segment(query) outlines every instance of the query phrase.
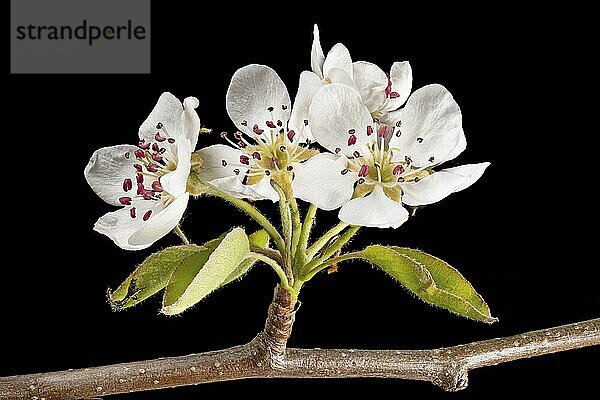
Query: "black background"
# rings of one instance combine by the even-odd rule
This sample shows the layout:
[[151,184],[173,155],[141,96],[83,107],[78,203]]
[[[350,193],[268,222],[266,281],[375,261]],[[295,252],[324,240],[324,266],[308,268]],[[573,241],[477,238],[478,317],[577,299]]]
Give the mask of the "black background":
[[[414,88],[436,82],[447,86],[461,106],[469,146],[459,159],[460,163],[491,161],[492,165],[474,187],[424,209],[398,230],[364,229],[351,245],[356,249],[375,242],[419,247],[456,265],[486,299],[499,322],[490,326],[459,318],[418,302],[382,273],[359,263],[345,265],[338,274],[317,276],[303,291],[291,345],[301,347],[337,347],[409,349],[437,347],[506,335],[597,317],[600,306],[596,251],[596,150],[592,142],[597,136],[597,62],[591,60],[595,46],[582,18],[586,11],[509,9],[505,6],[466,9],[408,8],[402,4],[365,4],[372,8],[326,5],[299,13],[309,5],[297,5],[288,13],[276,4],[246,11],[230,5],[209,12],[180,2],[152,3],[152,75],[9,75],[8,115],[4,115],[4,253],[14,258],[3,260],[3,303],[0,376],[81,367],[205,351],[247,342],[261,328],[276,279],[267,267],[257,267],[244,280],[214,294],[181,317],[158,316],[159,296],[127,312],[113,313],[104,298],[107,287],[116,287],[150,251],[126,252],[90,229],[97,218],[113,208],[95,196],[83,179],[83,170],[91,153],[99,147],[135,142],[138,127],[163,91],[169,90],[179,97],[197,96],[202,124],[218,131],[234,129],[225,112],[225,91],[235,69],[250,63],[265,63],[278,71],[294,96],[300,71],[309,69],[312,23],[319,22],[325,52],[338,41],[348,45],[354,60],[372,60],[386,69],[396,60],[410,60],[414,73]],[[596,390],[598,353],[596,347],[473,371],[467,391],[449,395],[429,384],[391,380],[260,380],[225,383],[111,397],[115,399],[188,399],[230,395],[242,390],[245,394],[336,395],[360,394],[462,399],[520,395],[581,394]],[[256,228],[243,215],[216,199],[201,199],[191,203],[182,228],[199,244],[236,225]],[[335,222],[335,213],[319,213],[320,230]],[[153,251],[178,242],[172,235],[152,246]],[[200,139],[200,146],[219,142],[218,136]],[[273,205],[260,203],[272,216]]]

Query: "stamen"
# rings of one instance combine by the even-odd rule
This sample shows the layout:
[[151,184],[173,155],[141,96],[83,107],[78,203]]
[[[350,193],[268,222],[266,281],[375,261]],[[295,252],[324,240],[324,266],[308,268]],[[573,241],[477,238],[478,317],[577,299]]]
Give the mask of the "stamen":
[[265,123],[269,128],[274,129],[276,128],[276,125],[271,121],[266,121]]
[[241,139],[243,135],[241,132],[237,131],[236,130],[233,134],[234,138],[237,140],[241,140]]
[[368,175],[369,171],[369,166],[364,164],[363,164],[360,169],[358,175],[360,177],[364,177]]
[[120,196],[119,201],[122,205],[131,205],[131,200],[133,200],[129,197],[121,197]]
[[366,131],[368,136],[372,135],[373,133],[373,127],[371,126],[367,126],[367,131]]
[[135,169],[139,172],[142,172],[142,165],[138,164],[135,164],[133,165]]
[[353,135],[355,134],[355,129],[350,129],[348,132],[348,134]]
[[152,210],[148,210],[143,216],[143,221],[147,221],[150,217],[152,213]]
[[245,155],[240,155],[240,161],[242,164],[249,165],[249,157]]
[[153,143],[152,148],[153,151],[158,152],[160,151],[160,149],[157,143]]
[[143,150],[139,149],[136,149],[134,153],[135,157],[140,159],[145,157],[145,152]]
[[397,182],[401,183],[405,182],[405,179],[403,177],[399,177],[397,180]]
[[339,148],[335,148],[334,152],[336,153],[334,154],[337,154],[342,150]]
[[435,159],[435,158],[436,157],[432,156],[427,160],[432,163],[433,163]]
[[144,140],[140,140],[138,143],[138,147],[143,150],[148,150],[150,147],[150,143],[145,143],[145,141]]
[[275,107],[270,106],[272,107],[268,107],[267,109],[269,112],[273,112],[274,108]]
[[384,139],[388,137],[391,132],[391,127],[388,125],[384,125],[386,124],[379,126],[378,132],[377,132],[379,137],[384,138]]
[[253,127],[253,132],[258,135],[261,135],[264,131],[265,130],[259,129],[259,128],[257,124],[256,123]]
[[156,126],[156,129],[161,129],[163,128],[163,124],[160,122],[158,122]]
[[175,139],[173,138],[169,138],[167,139],[168,143],[172,144],[175,143]]
[[292,171],[293,170],[293,166],[289,165],[291,166],[287,166],[287,171]]
[[286,147],[282,145],[282,146],[279,147],[279,150],[282,152],[286,152]]
[[393,170],[393,175],[396,175],[401,174],[405,172],[405,168],[401,165],[397,165]]
[[277,126],[282,127],[283,124],[281,120],[277,120]]
[[136,207],[132,207],[130,210],[130,217],[132,218],[136,218]]
[[400,96],[399,93],[395,92],[391,92],[389,95],[390,98],[393,99],[398,98]]
[[242,120],[241,123],[242,126],[247,126],[247,121],[246,120]]
[[252,153],[252,157],[257,160],[261,160],[261,154],[258,152],[256,151]]
[[154,161],[160,162],[164,159],[163,158],[158,152],[156,152],[152,154],[151,157]]
[[278,159],[275,157],[273,157],[269,160],[269,164],[271,168],[275,168],[277,167]]
[[132,189],[133,185],[132,184],[132,180],[130,178],[126,178],[123,182],[123,189],[124,191],[128,191]]
[[359,158],[360,157],[360,153],[357,151],[355,151],[354,150],[353,155],[355,158]]
[[158,180],[156,181],[154,181],[151,186],[154,191],[159,192],[163,192],[164,190],[162,186]]
[[166,140],[167,138],[160,135],[160,132],[157,132],[155,135],[155,140],[158,142],[162,142]]
[[290,142],[294,141],[293,140],[295,135],[295,131],[293,130],[289,130],[287,134],[287,137]]
[[241,174],[240,173],[240,169],[237,168],[232,171],[237,175]]
[[349,135],[348,142],[347,141],[349,147],[350,146],[356,144],[357,140],[357,137],[355,135],[351,135],[350,137]]
[[347,169],[343,169],[341,172],[341,175],[346,175],[349,171],[349,169],[345,168]]
[[137,174],[136,177],[136,182],[139,184],[143,183],[143,178],[144,180],[143,174]]
[[149,172],[153,173],[158,171],[159,167],[158,165],[154,163],[149,163],[146,168]]

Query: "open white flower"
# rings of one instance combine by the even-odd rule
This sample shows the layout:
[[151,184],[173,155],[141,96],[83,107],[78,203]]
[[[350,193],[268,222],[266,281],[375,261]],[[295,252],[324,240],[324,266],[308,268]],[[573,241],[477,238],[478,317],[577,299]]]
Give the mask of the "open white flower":
[[344,85],[332,84],[321,88],[315,95],[309,110],[313,134],[318,142],[334,154],[312,158],[298,168],[300,173],[295,180],[295,192],[298,197],[323,209],[332,210],[340,207],[339,218],[348,224],[384,228],[388,227],[397,228],[408,219],[409,214],[402,204],[413,206],[430,204],[441,200],[450,194],[467,188],[481,177],[489,163],[464,165],[435,172],[433,168],[458,156],[466,146],[459,107],[447,90],[441,85],[428,85],[414,92],[409,98],[405,107],[395,113],[396,120],[393,125],[376,122],[356,91]]
[[375,64],[364,61],[353,62],[348,49],[341,43],[334,45],[325,58],[320,42],[318,26],[314,24],[313,41],[311,53],[311,64],[312,72],[304,71],[301,75],[292,121],[306,120],[308,125],[306,130],[309,134],[311,125],[308,113],[311,101],[318,89],[325,85],[333,83],[343,84],[358,91],[362,101],[369,111],[374,119],[389,124],[392,117],[388,114],[399,109],[406,101],[411,92],[412,82],[412,70],[408,61],[394,63],[389,73],[385,72]]
[[94,224],[94,230],[107,236],[120,247],[127,250],[140,250],[148,247],[171,231],[179,222],[187,206],[189,195],[186,191],[187,179],[190,172],[192,150],[196,145],[200,128],[200,120],[194,109],[198,106],[198,100],[193,97],[186,98],[183,103],[170,93],[163,93],[151,113],[139,128],[139,145],[120,145],[102,148],[95,151],[85,169],[85,179],[98,196],[110,204],[124,207],[119,210],[105,214]]
[[291,103],[287,88],[275,71],[267,66],[252,64],[237,70],[233,76],[227,92],[226,103],[228,114],[239,130],[230,137],[225,133],[220,134],[231,146],[218,144],[197,151],[203,162],[197,173],[201,179],[238,198],[265,199],[277,201],[278,197],[269,180],[281,172],[286,173],[293,170],[301,162],[315,154],[315,150],[309,149],[310,139],[306,134],[304,121],[290,122]]

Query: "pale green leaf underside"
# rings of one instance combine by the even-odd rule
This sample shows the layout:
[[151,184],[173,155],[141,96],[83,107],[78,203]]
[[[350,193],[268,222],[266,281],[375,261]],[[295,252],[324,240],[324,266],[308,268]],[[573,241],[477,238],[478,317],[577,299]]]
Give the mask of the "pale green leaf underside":
[[[213,291],[221,286],[225,281],[249,255],[249,244],[248,237],[241,228],[235,228],[224,237],[208,257],[205,263],[199,266],[185,266],[192,269],[176,273],[181,274],[182,280],[173,286],[178,294],[182,292],[179,297],[169,293],[170,287],[165,291],[162,312],[168,315],[178,314],[197,303]],[[194,276],[185,290],[181,290],[186,277]],[[202,256],[198,256],[197,261],[202,261]]]
[[426,302],[445,309],[465,317],[488,323],[492,323],[498,320],[491,316],[489,308],[485,302],[468,281],[455,269],[443,261],[419,250],[397,247],[389,247],[374,245],[366,248],[363,252],[365,258],[382,269],[397,280],[410,291]]
[[[240,263],[238,267],[229,275],[221,285],[222,287],[243,276],[253,267],[256,262],[255,258],[250,257]],[[253,233],[248,236],[249,241],[249,245],[261,248],[267,248],[269,244],[269,240],[270,238],[267,232],[263,230],[260,230]]]
[[137,304],[158,292],[167,286],[173,271],[176,268],[183,262],[196,254],[203,247],[195,245],[183,245],[168,248],[152,255],[147,258],[138,267],[113,293],[109,292],[109,299],[113,307],[118,310],[128,308]]

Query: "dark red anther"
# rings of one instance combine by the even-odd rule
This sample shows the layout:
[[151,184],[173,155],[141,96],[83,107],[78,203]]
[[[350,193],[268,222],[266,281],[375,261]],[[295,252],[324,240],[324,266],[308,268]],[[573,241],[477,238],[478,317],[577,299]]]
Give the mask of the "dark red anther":
[[386,97],[390,97],[390,95],[392,91],[392,85],[391,78],[389,74],[385,74],[387,75],[388,82],[387,86],[385,90],[385,93]]
[[156,152],[159,152],[160,150],[160,149],[157,143],[153,143],[152,146],[152,150]]
[[369,171],[369,166],[367,165],[362,165],[358,173],[359,178],[360,177],[364,177],[368,175]]
[[278,125],[276,126],[282,127],[283,124],[281,120],[277,120],[276,124]]
[[168,138],[167,141],[168,139],[168,143],[172,144],[175,143],[175,139],[173,138]]
[[254,159],[261,160],[261,154],[258,152],[256,151],[252,153],[252,156]]
[[391,92],[389,95],[390,98],[393,99],[398,98],[400,96],[399,93],[395,92]]
[[143,195],[145,191],[145,189],[143,184],[138,178],[137,193],[139,195]]
[[138,164],[134,164],[133,166],[138,172],[142,172],[142,165]]
[[388,125],[382,124],[378,129],[378,136],[382,138],[386,138],[390,135],[391,131],[391,127]]
[[272,157],[269,161],[269,164],[271,168],[275,168],[277,166],[278,160],[276,157]]
[[143,216],[143,221],[147,221],[150,217],[152,213],[152,210],[148,210]]
[[242,164],[249,165],[249,157],[246,155],[240,155],[240,161]]
[[348,142],[347,141],[349,147],[350,146],[356,144],[357,140],[357,137],[355,135],[351,135],[350,137],[349,135]]
[[341,171],[341,175],[345,175],[350,171],[346,168]]
[[432,156],[427,160],[432,163],[433,163],[435,159],[435,158],[436,157]]
[[289,130],[287,134],[287,137],[290,142],[293,141],[295,135],[295,131],[293,130]]
[[257,124],[256,123],[253,127],[253,132],[258,135],[261,135],[264,131],[265,130],[259,129],[259,128]]
[[163,128],[163,124],[160,122],[158,122],[156,126],[156,129],[161,129]]
[[144,178],[142,174],[137,174],[136,177],[136,182],[139,184],[143,183],[143,180]]
[[130,210],[130,217],[132,218],[136,218],[136,207],[132,207]]
[[140,149],[136,149],[134,153],[136,157],[136,158],[140,159],[145,157],[145,152],[142,150]]
[[354,135],[356,131],[354,130],[356,129],[350,129],[349,131],[348,129],[348,134],[353,135]]
[[353,155],[355,158],[359,158],[360,157],[360,153],[357,151],[355,151],[354,150]]
[[342,150],[339,148],[335,148],[334,152],[336,153],[334,154],[337,154]]
[[405,168],[401,165],[398,165],[394,167],[393,171],[393,175],[396,175],[401,174],[405,172]]
[[371,126],[367,126],[367,128],[366,132],[368,136],[372,135],[373,133],[373,127]]
[[159,167],[158,165],[154,163],[149,163],[146,168],[149,172],[153,173],[158,171]]
[[233,133],[233,135],[236,140],[240,140],[242,137],[242,133],[238,131],[237,131]]
[[145,143],[145,141],[144,140],[140,140],[138,144],[138,147],[143,150],[148,150],[150,147],[150,143]]
[[286,147],[282,145],[282,146],[279,147],[279,149],[281,152],[285,152],[286,151]]
[[126,178],[123,182],[123,189],[124,191],[128,191],[132,189],[133,186],[132,181],[130,178]]
[[162,136],[161,136],[159,132],[157,132],[154,137],[157,142],[162,142],[166,140],[166,137]]
[[274,108],[274,107],[271,106],[266,109],[270,112],[273,112]]
[[121,197],[120,196],[119,201],[122,205],[130,205],[132,199],[129,197]]
[[271,121],[266,121],[265,123],[269,128],[274,129],[276,128],[276,125]]
[[158,152],[154,152],[151,156],[151,158],[155,161],[159,162],[163,160],[163,158]]
[[247,121],[246,120],[242,120],[241,123],[242,126],[247,126]]
[[151,186],[153,190],[157,192],[161,192],[165,190],[163,188],[162,186],[158,180],[156,181],[154,181]]

